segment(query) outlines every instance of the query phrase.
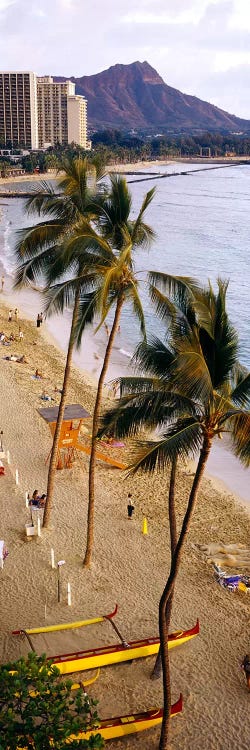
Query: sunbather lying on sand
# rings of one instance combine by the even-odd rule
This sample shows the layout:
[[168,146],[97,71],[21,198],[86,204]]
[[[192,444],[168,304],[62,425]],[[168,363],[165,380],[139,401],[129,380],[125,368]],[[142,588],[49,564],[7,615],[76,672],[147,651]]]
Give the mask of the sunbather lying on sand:
[[238,543],[226,544],[222,542],[216,543],[211,543],[207,545],[198,545],[199,549],[203,552],[208,555],[215,555],[219,553],[225,554],[229,554],[234,553],[232,554],[238,555],[238,554],[242,556],[246,554],[250,554],[250,549],[245,548],[244,544]]
[[26,358],[25,355],[20,356],[16,355],[9,355],[11,356],[6,356],[4,359],[8,361],[13,361],[19,363],[26,364],[28,363]]
[[40,397],[41,399],[47,401],[51,401],[55,399],[49,395],[44,391],[43,391],[41,396]]
[[232,567],[237,569],[242,567],[246,568],[250,568],[250,557],[245,557],[238,555],[231,555],[227,555],[223,555],[214,557],[207,558],[208,562],[216,565],[220,567]]

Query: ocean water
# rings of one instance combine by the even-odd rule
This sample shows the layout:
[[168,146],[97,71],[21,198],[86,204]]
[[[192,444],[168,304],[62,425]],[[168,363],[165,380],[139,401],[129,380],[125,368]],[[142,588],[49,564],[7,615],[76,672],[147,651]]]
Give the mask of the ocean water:
[[[155,230],[157,237],[149,252],[141,249],[136,251],[135,267],[140,281],[140,290],[145,312],[148,333],[155,332],[157,326],[151,304],[148,298],[146,283],[146,270],[155,269],[178,275],[191,275],[205,283],[210,279],[214,284],[218,276],[229,280],[228,297],[228,309],[233,323],[237,328],[240,340],[240,354],[242,362],[250,367],[249,310],[250,266],[249,261],[250,226],[250,167],[246,165],[213,170],[209,164],[204,171],[196,171],[200,165],[171,164],[159,167],[159,173],[189,171],[188,175],[175,175],[165,179],[136,182],[136,175],[127,177],[133,197],[133,214],[136,215],[146,191],[155,185],[156,194],[147,212],[146,220]],[[20,199],[6,199],[0,198],[0,209],[2,216],[0,227],[0,257],[6,273],[12,277],[14,272],[13,248],[16,240],[16,230],[33,222],[24,213],[24,202]],[[119,339],[114,355],[119,367],[128,360],[140,338],[140,332],[134,318],[133,312],[129,307],[123,311]],[[94,346],[101,357],[104,338],[102,334],[96,337]],[[60,335],[60,318],[48,324],[56,336]],[[156,167],[145,168],[145,173],[156,172]],[[27,191],[28,183],[20,183],[20,188]],[[34,308],[41,306],[34,297],[33,304]],[[66,327],[71,316],[65,315]]]
[[[154,179],[137,182],[136,174],[127,176],[133,199],[133,215],[136,216],[146,191],[155,186],[156,194],[147,212],[146,220],[155,230],[157,237],[149,251],[139,249],[136,253],[135,267],[140,283],[140,292],[144,308],[148,333],[161,333],[159,324],[155,318],[147,292],[146,281],[146,270],[160,270],[171,274],[194,276],[205,284],[209,278],[214,285],[218,277],[229,280],[228,298],[228,310],[232,321],[239,333],[241,362],[250,368],[249,307],[250,271],[249,255],[250,233],[250,166],[244,165],[213,169],[208,163],[203,171],[198,171],[199,165],[172,164],[157,168],[158,173],[172,173],[171,178],[159,179],[153,177],[157,167],[145,167],[145,178],[151,175]],[[6,276],[6,290],[11,294],[14,271],[14,247],[17,229],[28,225],[33,221],[24,214],[24,201],[20,199],[10,199],[0,197],[0,260]],[[122,313],[121,330],[117,337],[108,374],[107,381],[122,373],[127,373],[133,352],[140,339],[140,332],[134,318],[133,311],[128,307]],[[81,350],[75,354],[75,363],[98,377],[101,366],[106,342],[105,330],[101,329],[94,337],[92,330],[84,334]],[[62,348],[66,348],[70,325],[70,312],[66,311],[63,321],[61,317],[53,317],[47,320],[48,329]],[[42,308],[42,300],[36,292],[27,289],[15,295],[16,303],[33,319]],[[249,499],[249,490],[240,490],[244,499]],[[19,184],[21,189],[27,190],[28,182]],[[187,175],[173,173],[187,171]],[[234,489],[232,476],[230,486]]]

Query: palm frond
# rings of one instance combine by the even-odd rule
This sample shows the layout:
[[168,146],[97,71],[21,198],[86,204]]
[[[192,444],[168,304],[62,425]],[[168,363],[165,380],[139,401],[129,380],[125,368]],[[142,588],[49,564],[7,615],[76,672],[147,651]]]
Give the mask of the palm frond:
[[115,256],[109,243],[96,232],[87,219],[82,218],[69,237],[65,242],[64,253],[68,253],[68,257],[70,257],[74,254],[76,258],[82,255],[83,251],[89,254],[96,251],[99,253],[99,257],[102,261],[115,262]]
[[155,194],[156,188],[152,188],[152,189],[148,191],[144,197],[139,213],[136,219],[132,224],[131,241],[134,246],[138,245],[149,246],[150,244],[156,236],[154,230],[147,224],[143,221],[143,217],[148,207],[152,201]]
[[149,287],[149,293],[151,300],[154,304],[156,315],[162,320],[163,320],[166,325],[176,316],[176,305],[164,294],[156,287],[151,285]]
[[205,359],[210,373],[214,388],[220,388],[231,379],[231,373],[237,361],[238,353],[238,336],[236,331],[229,320],[226,309],[226,294],[228,283],[218,280],[218,292],[216,296],[210,285],[208,290],[204,293],[203,298],[206,299],[207,308],[211,314],[211,330],[202,326],[199,319],[200,333],[200,342]]
[[247,468],[250,466],[250,415],[248,411],[247,413],[243,413],[232,420],[232,430],[231,434],[234,452],[235,454]]
[[59,314],[63,313],[65,309],[73,306],[75,301],[75,296],[78,289],[80,281],[78,277],[72,278],[74,279],[65,280],[61,283],[57,283],[50,287],[47,287],[44,294],[45,300],[45,310],[48,317],[54,314]]
[[133,363],[139,371],[150,373],[164,381],[168,380],[170,376],[172,367],[175,357],[173,350],[165,344],[159,339],[153,336],[151,336],[147,342],[144,341],[139,344],[135,352],[133,359]]
[[250,408],[250,373],[246,373],[245,367],[241,373],[241,377],[238,372],[237,383],[231,394],[231,398],[234,403],[242,407],[246,408]]
[[176,344],[176,348],[177,354],[173,363],[173,370],[172,381],[173,387],[190,398],[194,398],[198,401],[202,401],[204,403],[208,403],[213,397],[213,384],[208,366],[198,339],[195,328],[187,338],[181,337]]
[[82,293],[80,297],[78,317],[76,325],[76,346],[78,350],[81,345],[82,336],[86,326],[92,324],[98,311],[99,307],[99,291],[100,290],[96,289],[91,292],[83,294]]
[[[37,285],[42,284],[43,288],[45,288],[48,282],[47,276],[48,268],[53,266],[56,261],[57,252],[60,249],[55,245],[54,247],[40,251],[32,258],[30,258],[17,266],[15,275],[14,288],[20,288],[25,285],[27,285],[31,282]],[[55,280],[56,276],[53,276],[53,280]]]
[[119,378],[120,392],[121,396],[125,395],[132,394],[147,392],[150,390],[159,389],[159,382],[158,378],[146,377],[127,376]]
[[48,212],[48,207],[54,199],[59,197],[58,193],[50,182],[44,180],[32,187],[31,190],[31,196],[26,200],[25,205],[25,212],[30,215],[35,214],[39,216],[44,214]]
[[153,441],[141,441],[139,444],[139,450],[137,450],[133,462],[129,467],[129,474],[135,474],[139,470],[150,473],[157,471],[162,472],[176,460],[185,460],[192,455],[193,456],[198,452],[202,445],[203,435],[200,424],[191,418],[180,420],[172,429],[171,427],[162,435],[160,439]]
[[144,425],[151,429],[167,423],[166,410],[162,398],[162,392],[149,389],[148,391],[133,393],[122,397],[117,405],[105,412],[100,422],[99,437],[109,431],[117,437],[120,438],[127,436],[134,436],[139,433]]
[[133,279],[130,285],[126,291],[126,295],[132,302],[134,313],[137,320],[139,321],[141,334],[145,339],[146,335],[145,320],[144,316],[144,312],[140,297],[138,292],[137,285]]
[[196,292],[200,291],[200,286],[195,278],[183,276],[176,276],[153,270],[148,273],[149,285],[156,287],[165,294],[166,294],[172,298],[178,306],[178,299],[181,306],[184,294],[185,298],[188,294],[192,300]]
[[17,240],[15,248],[15,256],[18,263],[24,259],[32,258],[39,250],[51,247],[61,237],[63,230],[63,225],[57,220],[51,220],[50,222],[46,221],[34,226],[17,231]]

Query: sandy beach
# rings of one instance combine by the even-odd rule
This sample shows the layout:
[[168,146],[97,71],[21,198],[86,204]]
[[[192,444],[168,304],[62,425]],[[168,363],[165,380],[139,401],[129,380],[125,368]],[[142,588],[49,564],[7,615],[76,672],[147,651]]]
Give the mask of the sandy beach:
[[[11,629],[42,625],[46,623],[64,622],[110,612],[118,602],[117,624],[127,640],[157,635],[157,606],[167,574],[169,562],[169,545],[167,521],[168,475],[140,476],[126,479],[123,473],[100,462],[97,469],[94,561],[90,570],[84,570],[82,565],[86,536],[87,481],[88,458],[78,453],[72,469],[58,471],[50,531],[29,540],[25,537],[24,526],[29,520],[29,511],[25,506],[25,491],[46,490],[47,466],[45,462],[51,446],[50,431],[37,411],[44,405],[40,397],[44,388],[59,404],[59,398],[53,389],[62,385],[64,357],[34,324],[19,317],[25,338],[8,346],[0,345],[0,381],[1,385],[0,422],[5,450],[9,450],[11,462],[0,482],[1,534],[9,550],[1,575],[1,662],[11,660],[28,651],[23,639],[11,637]],[[249,697],[239,663],[249,648],[250,594],[226,591],[216,583],[211,566],[198,546],[218,542],[250,545],[250,516],[226,490],[219,492],[208,479],[204,479],[178,579],[171,629],[191,627],[199,616],[201,633],[192,642],[171,652],[172,702],[183,692],[183,715],[172,720],[170,749],[226,750],[230,747],[245,750],[249,749]],[[105,717],[134,712],[162,704],[162,683],[149,681],[154,657],[132,663],[103,668],[98,681],[89,690],[99,701],[99,716]],[[41,637],[34,644],[38,651],[52,654],[116,642],[117,638],[106,622],[78,632]],[[95,386],[89,375],[73,368],[68,403],[80,403],[92,414]],[[109,748],[152,750],[158,748],[159,728],[123,740],[110,743]],[[182,518],[192,478],[186,467],[179,472],[177,498],[178,519]],[[56,560],[65,559],[62,576],[63,601],[58,605],[56,574],[50,567],[50,548],[53,547]],[[0,299],[0,330],[18,335],[18,322],[8,323],[7,308]],[[127,493],[132,492],[135,508],[133,521],[127,521]],[[4,360],[11,354],[26,354],[27,365]],[[128,452],[127,447],[111,451],[114,457],[126,463]],[[68,580],[72,585],[72,607],[67,607],[66,586]],[[148,519],[148,537],[141,534],[143,517]],[[31,378],[37,367],[44,376],[40,382]],[[15,469],[19,471],[19,487],[15,485]]]

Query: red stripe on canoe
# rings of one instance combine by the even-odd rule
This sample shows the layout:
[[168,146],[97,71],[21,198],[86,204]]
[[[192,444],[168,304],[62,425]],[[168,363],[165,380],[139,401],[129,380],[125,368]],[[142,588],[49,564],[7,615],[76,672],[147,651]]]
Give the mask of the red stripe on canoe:
[[[127,646],[120,644],[116,644],[113,646],[107,646],[89,650],[56,655],[55,654],[47,659],[58,663],[63,662],[68,660],[72,661],[97,655],[112,653],[116,652],[118,653],[127,651],[134,648],[142,648],[151,645],[160,644],[160,638],[149,638],[144,640],[128,642]],[[191,629],[184,631],[178,631],[169,635],[169,641],[177,641],[182,638],[185,637],[193,636],[199,633],[199,620],[197,620],[196,625]]]

